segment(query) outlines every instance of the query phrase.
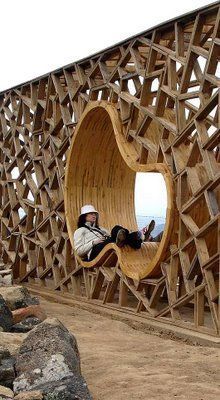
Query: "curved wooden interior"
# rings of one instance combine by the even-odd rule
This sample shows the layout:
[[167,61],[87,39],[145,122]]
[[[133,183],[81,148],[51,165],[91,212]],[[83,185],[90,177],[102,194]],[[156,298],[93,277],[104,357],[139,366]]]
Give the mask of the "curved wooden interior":
[[[154,259],[159,247],[158,243],[153,242],[151,243],[146,243],[142,244],[141,249],[135,250],[128,246],[124,246],[123,248],[119,248],[116,244],[112,243],[107,245],[93,261],[87,262],[83,261],[80,257],[76,255],[79,264],[85,268],[89,268],[98,267],[106,264],[110,267],[114,267],[118,264],[123,272],[129,277],[137,281],[144,277],[145,272],[148,266]],[[152,275],[155,276],[157,275],[157,270],[154,270]],[[109,257],[114,251],[115,257]]]
[[[147,276],[157,276],[160,272],[159,264],[166,254],[166,249],[172,227],[173,199],[173,190],[171,177],[165,164],[153,164],[143,165],[133,162],[124,139],[123,131],[118,112],[114,106],[103,101],[89,103],[77,126],[67,163],[65,182],[65,209],[67,224],[71,242],[74,248],[73,236],[81,206],[85,204],[93,204],[100,213],[100,224],[111,230],[114,225],[119,224],[131,230],[137,230],[137,226],[134,207],[134,188],[136,172],[159,172],[163,173],[167,189],[168,201],[165,230],[161,243],[143,243],[141,250],[134,250],[127,248],[122,250],[112,247],[118,256],[121,268],[126,275],[134,279],[140,279]],[[94,267],[97,260],[87,262],[80,260],[81,264],[85,267]]]

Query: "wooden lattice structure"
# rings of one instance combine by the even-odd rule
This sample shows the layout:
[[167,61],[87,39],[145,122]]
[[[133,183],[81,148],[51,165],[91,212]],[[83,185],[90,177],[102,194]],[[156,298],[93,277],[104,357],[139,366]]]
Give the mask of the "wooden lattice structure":
[[[1,234],[0,247],[4,264],[13,269],[14,280],[44,286],[82,296],[117,307],[126,307],[147,316],[170,321],[177,325],[183,325],[218,336],[220,332],[219,296],[220,292],[219,274],[220,262],[220,143],[219,118],[220,10],[218,2],[151,29],[101,52],[36,79],[0,93],[0,170],[1,174],[0,189]],[[132,273],[132,262],[127,270],[121,269],[114,250],[95,268],[85,268],[74,258],[71,243],[75,220],[83,201],[95,204],[109,227],[119,219],[130,228],[134,228],[133,188],[136,171],[157,171],[164,175],[169,196],[165,235],[158,251],[153,254],[154,262],[149,269],[149,259],[137,275]],[[71,144],[69,171],[66,175],[66,221],[64,203],[64,183],[67,154]],[[99,143],[100,157],[96,157],[93,147],[95,141]],[[88,174],[89,162],[93,173]]]

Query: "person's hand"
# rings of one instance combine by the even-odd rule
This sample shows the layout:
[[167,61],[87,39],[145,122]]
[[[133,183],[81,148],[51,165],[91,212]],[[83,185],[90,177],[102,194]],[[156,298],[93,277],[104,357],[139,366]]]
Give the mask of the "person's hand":
[[93,245],[98,245],[96,244],[103,243],[105,240],[105,238],[99,238],[101,239],[97,239],[93,240]]

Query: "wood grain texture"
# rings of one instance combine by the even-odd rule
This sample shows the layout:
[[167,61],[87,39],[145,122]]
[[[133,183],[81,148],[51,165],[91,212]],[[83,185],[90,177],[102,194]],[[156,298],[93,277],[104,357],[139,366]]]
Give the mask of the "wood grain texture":
[[[120,266],[124,273],[131,278],[140,279],[146,276],[157,276],[161,274],[160,263],[167,255],[166,250],[168,246],[173,225],[174,209],[174,192],[171,175],[167,166],[163,163],[147,164],[140,164],[132,159],[133,145],[128,146],[123,134],[123,128],[116,107],[104,101],[99,101],[88,104],[76,128],[66,167],[65,190],[65,212],[69,235],[73,247],[73,233],[75,229],[82,204],[94,204],[99,211],[100,219],[109,230],[115,225],[119,224],[131,230],[137,230],[137,226],[134,209],[134,190],[135,176],[137,172],[159,172],[163,174],[166,183],[168,198],[165,229],[161,243],[144,243],[141,250],[136,251],[127,247],[121,251],[117,246],[112,245],[120,261]],[[93,267],[97,262],[81,262],[84,267]]]

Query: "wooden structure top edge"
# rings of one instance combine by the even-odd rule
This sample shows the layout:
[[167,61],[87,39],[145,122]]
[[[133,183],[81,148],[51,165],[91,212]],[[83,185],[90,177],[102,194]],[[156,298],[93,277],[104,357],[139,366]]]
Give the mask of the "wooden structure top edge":
[[90,59],[98,57],[105,53],[112,51],[120,46],[126,45],[133,40],[145,35],[153,33],[154,30],[159,29],[164,29],[168,28],[170,24],[184,20],[184,24],[188,20],[192,20],[197,15],[198,11],[201,12],[210,11],[211,9],[219,6],[219,0],[208,5],[198,8],[186,13],[180,15],[180,16],[172,18],[164,22],[158,24],[146,30],[142,31],[119,42],[115,44],[83,58],[58,68],[49,72],[27,81],[18,84],[0,91],[0,97],[9,91],[18,89],[22,87],[49,77],[52,74],[56,74],[62,72],[62,70],[68,69],[72,67],[76,64],[80,64],[84,62],[89,61]]

